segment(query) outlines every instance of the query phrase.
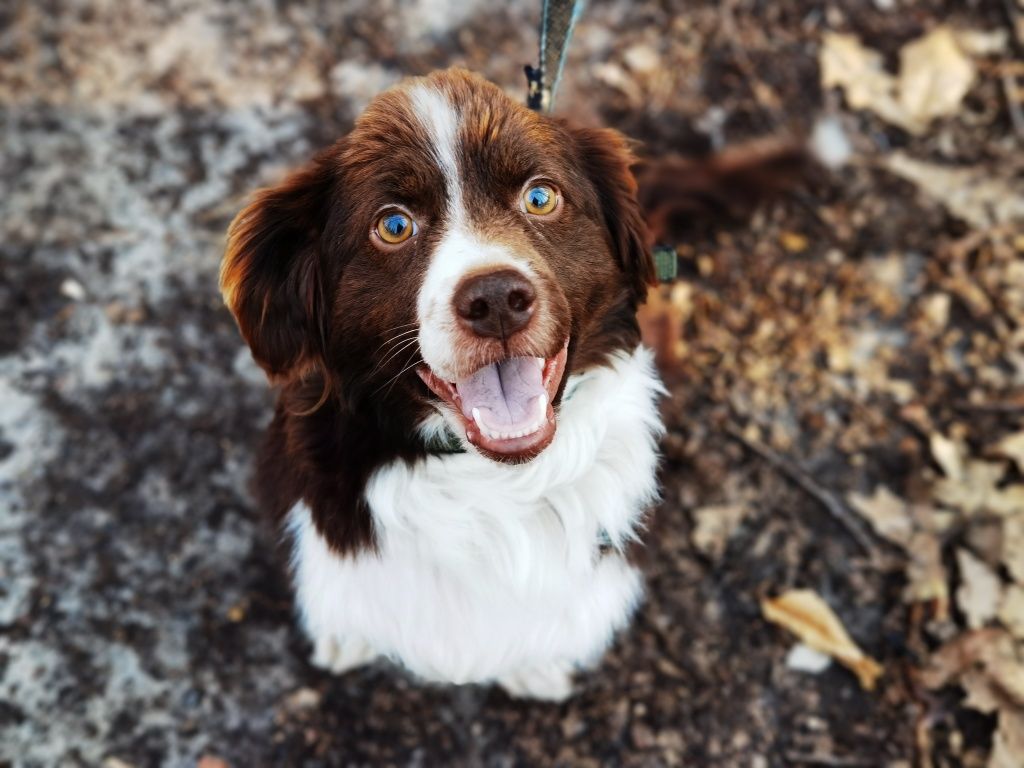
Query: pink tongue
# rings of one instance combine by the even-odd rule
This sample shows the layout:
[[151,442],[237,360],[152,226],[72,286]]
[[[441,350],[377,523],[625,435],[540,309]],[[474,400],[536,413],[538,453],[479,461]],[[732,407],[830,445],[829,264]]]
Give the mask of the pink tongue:
[[461,399],[463,415],[471,419],[473,408],[479,409],[487,423],[493,426],[513,426],[523,423],[532,417],[536,408],[535,399],[544,392],[542,372],[543,358],[519,357],[489,365],[479,370],[466,379],[457,381],[456,386]]

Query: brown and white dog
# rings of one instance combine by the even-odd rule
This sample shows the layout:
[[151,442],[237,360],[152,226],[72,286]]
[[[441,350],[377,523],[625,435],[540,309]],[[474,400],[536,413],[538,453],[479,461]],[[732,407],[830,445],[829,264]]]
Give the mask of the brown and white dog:
[[314,662],[338,672],[386,656],[424,680],[449,683],[497,682],[513,694],[558,700],[570,694],[573,670],[597,662],[616,631],[626,625],[642,594],[642,578],[622,553],[656,494],[659,380],[639,335],[635,312],[655,276],[626,141],[612,130],[579,128],[520,106],[495,86],[462,70],[450,70],[403,82],[375,98],[350,133],[276,187],[262,192],[232,223],[221,275],[222,292],[256,360],[281,388],[277,410],[259,460],[258,494],[292,536],[294,577],[300,616],[314,644]]

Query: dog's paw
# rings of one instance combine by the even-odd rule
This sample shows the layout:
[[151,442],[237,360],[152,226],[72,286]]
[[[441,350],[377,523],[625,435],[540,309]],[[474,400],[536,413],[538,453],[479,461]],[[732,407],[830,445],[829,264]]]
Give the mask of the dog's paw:
[[529,698],[553,702],[563,702],[572,696],[573,688],[571,672],[567,667],[556,663],[551,663],[527,668],[512,675],[499,679],[497,683],[515,698]]
[[364,640],[350,639],[340,640],[333,636],[323,636],[316,639],[311,660],[313,665],[336,674],[341,674],[355,668],[373,661],[377,654]]

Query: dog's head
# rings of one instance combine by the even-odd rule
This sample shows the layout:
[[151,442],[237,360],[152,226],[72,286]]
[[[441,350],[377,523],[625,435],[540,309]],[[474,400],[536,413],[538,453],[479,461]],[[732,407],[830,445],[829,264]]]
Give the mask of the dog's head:
[[443,414],[452,429],[494,460],[521,461],[537,456],[551,441],[556,429],[556,409],[567,374],[600,363],[603,357],[636,341],[634,312],[654,277],[626,141],[614,131],[576,128],[518,105],[494,85],[464,71],[450,70],[405,82],[375,98],[349,134],[275,188],[261,192],[232,224],[221,276],[222,292],[257,360],[273,379],[287,381],[317,370],[347,408],[411,414],[421,422],[434,410]]

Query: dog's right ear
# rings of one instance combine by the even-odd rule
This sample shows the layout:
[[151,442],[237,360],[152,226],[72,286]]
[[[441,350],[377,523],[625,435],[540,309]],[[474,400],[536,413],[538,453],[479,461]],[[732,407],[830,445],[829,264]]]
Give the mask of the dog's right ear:
[[328,212],[335,201],[334,176],[326,151],[305,167],[293,173],[278,186],[258,192],[253,200],[233,221],[228,231],[228,242],[220,273],[221,292],[256,360],[272,380],[285,380],[303,372],[321,359],[326,345],[329,295],[324,286],[323,241]]

